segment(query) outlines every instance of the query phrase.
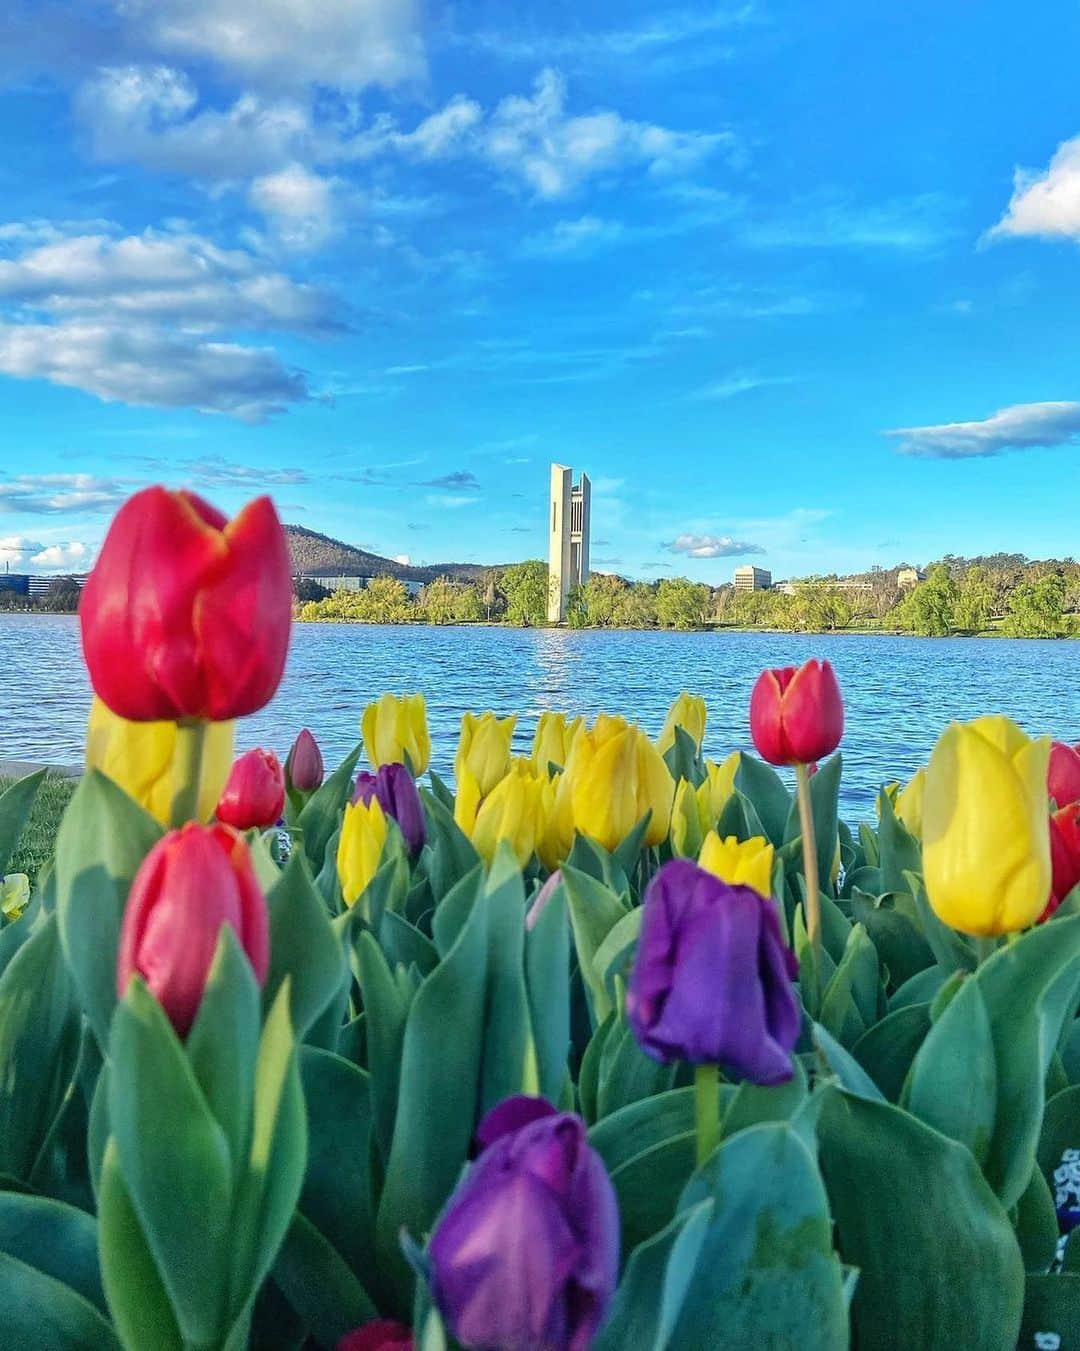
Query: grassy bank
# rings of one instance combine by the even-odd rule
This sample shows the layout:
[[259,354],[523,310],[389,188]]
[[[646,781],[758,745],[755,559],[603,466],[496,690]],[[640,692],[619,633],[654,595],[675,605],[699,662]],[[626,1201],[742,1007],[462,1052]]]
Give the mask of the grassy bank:
[[[52,854],[61,817],[77,786],[77,780],[49,774],[37,794],[30,818],[20,838],[13,856],[8,866],[8,872],[26,872],[33,883],[40,868]],[[0,794],[13,784],[13,779],[0,778]]]

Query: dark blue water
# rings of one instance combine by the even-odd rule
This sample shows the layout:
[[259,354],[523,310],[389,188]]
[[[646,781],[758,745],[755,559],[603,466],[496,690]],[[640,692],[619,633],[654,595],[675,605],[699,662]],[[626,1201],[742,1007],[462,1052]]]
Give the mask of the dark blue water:
[[[797,663],[812,655],[830,658],[838,673],[847,706],[844,800],[848,812],[866,813],[881,781],[907,777],[924,760],[945,723],[989,712],[1007,713],[1031,733],[1051,732],[1060,738],[1080,739],[1080,643],[1068,642],[724,633],[624,632],[320,625],[296,625],[286,677],[274,702],[238,728],[239,746],[264,745],[284,754],[296,730],[309,725],[333,762],[356,742],[363,705],[385,690],[423,690],[428,702],[435,768],[448,774],[463,711],[519,712],[517,745],[526,750],[538,714],[548,707],[591,717],[601,711],[622,713],[656,732],[671,700],[683,687],[704,696],[710,708],[706,752],[718,758],[735,748],[750,749],[747,708],[752,683],[761,667]],[[76,622],[67,616],[0,616],[0,758],[79,762],[90,691],[80,656]]]

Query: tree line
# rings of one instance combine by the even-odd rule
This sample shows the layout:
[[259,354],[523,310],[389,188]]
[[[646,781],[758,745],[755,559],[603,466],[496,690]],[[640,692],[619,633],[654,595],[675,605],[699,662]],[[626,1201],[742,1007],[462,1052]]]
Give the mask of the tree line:
[[[906,590],[896,586],[896,571],[876,570],[855,579],[861,587],[839,587],[837,577],[811,578],[795,584],[793,595],[775,591],[736,591],[729,583],[716,588],[681,577],[634,583],[616,575],[597,573],[569,596],[567,624],[579,628],[657,628],[683,630],[722,627],[814,632],[862,630],[910,633],[922,636],[991,633],[1023,637],[1080,636],[1080,565],[1072,561],[1032,563],[1011,554],[972,562],[949,557],[932,566],[925,580]],[[376,623],[498,623],[535,628],[547,624],[548,570],[544,562],[535,560],[490,572],[477,583],[440,579],[427,584],[413,597],[405,583],[389,577],[374,578],[365,590],[329,592],[307,581],[298,585],[297,616],[303,620],[345,620]]]

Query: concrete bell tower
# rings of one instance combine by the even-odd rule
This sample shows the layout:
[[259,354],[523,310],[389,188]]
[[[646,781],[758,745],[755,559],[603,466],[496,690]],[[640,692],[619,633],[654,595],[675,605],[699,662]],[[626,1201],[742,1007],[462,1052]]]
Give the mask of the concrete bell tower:
[[583,472],[578,485],[573,485],[571,468],[553,463],[550,482],[549,593],[548,616],[550,623],[565,622],[568,597],[572,589],[588,580],[590,571],[591,482]]

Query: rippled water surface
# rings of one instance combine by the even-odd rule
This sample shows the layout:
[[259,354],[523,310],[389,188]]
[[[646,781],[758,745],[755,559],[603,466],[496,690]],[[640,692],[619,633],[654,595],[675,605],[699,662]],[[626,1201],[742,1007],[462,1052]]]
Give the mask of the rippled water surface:
[[[527,748],[538,712],[551,708],[594,715],[601,710],[626,713],[655,733],[672,698],[684,687],[707,697],[710,713],[706,750],[715,756],[749,745],[747,707],[752,681],[761,667],[797,663],[812,655],[827,656],[836,667],[847,705],[844,790],[846,809],[866,812],[877,784],[887,778],[904,778],[923,761],[944,724],[988,712],[1006,712],[1031,732],[1051,731],[1072,741],[1080,737],[1080,643],[1068,642],[719,633],[621,632],[319,625],[296,625],[286,677],[272,705],[240,725],[238,745],[265,745],[284,754],[299,726],[309,725],[333,762],[354,745],[363,704],[384,690],[422,690],[427,696],[436,770],[449,772],[461,714],[467,710],[519,711],[517,746]],[[89,689],[80,654],[76,622],[72,617],[0,615],[0,757],[76,764],[81,758]]]

